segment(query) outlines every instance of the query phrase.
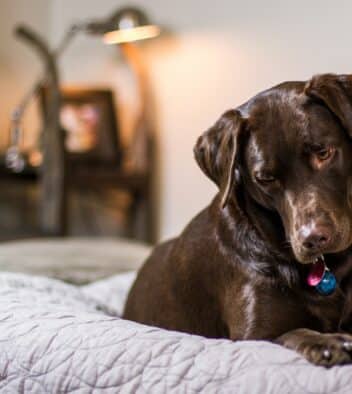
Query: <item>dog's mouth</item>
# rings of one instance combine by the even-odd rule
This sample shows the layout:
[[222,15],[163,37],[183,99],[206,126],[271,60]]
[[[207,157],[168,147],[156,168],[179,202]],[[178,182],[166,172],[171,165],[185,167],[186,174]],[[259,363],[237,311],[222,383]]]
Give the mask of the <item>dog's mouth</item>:
[[317,286],[323,278],[326,267],[324,255],[321,255],[314,259],[314,260],[311,264],[307,277],[307,282],[309,286]]
[[325,259],[323,254],[321,255],[320,255],[314,259],[315,260],[310,263],[315,264],[321,262],[325,262]]
[[352,243],[348,241],[347,245],[333,245],[327,250],[323,251],[323,250],[308,254],[304,253],[295,253],[293,248],[293,254],[298,262],[303,265],[310,266],[322,261],[326,261],[329,266],[332,261],[336,262],[337,261],[341,262],[345,260],[347,256],[352,256]]
[[296,256],[297,261],[301,264],[304,265],[308,266],[313,265],[322,261],[325,261],[325,258],[323,254],[318,254],[320,255],[300,256]]
[[308,286],[312,287],[316,289],[319,294],[326,296],[332,294],[335,290],[337,286],[337,281],[335,276],[329,269],[325,263],[325,259],[323,254],[316,259],[310,268],[306,279]]

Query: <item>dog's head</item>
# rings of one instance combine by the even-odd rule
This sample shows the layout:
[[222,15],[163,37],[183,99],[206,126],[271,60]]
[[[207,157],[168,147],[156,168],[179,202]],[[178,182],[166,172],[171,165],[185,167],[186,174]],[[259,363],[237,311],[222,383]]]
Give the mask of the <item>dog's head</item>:
[[352,244],[352,76],[327,74],[314,77],[309,82],[287,82],[261,93],[237,109],[228,111],[217,121],[215,125],[199,138],[195,147],[195,157],[202,170],[217,184],[220,190],[222,210],[229,202],[243,214],[248,214],[248,206],[258,207],[257,212],[267,218],[278,218],[286,241],[291,247],[296,259],[302,263],[311,263],[321,254],[341,252]]

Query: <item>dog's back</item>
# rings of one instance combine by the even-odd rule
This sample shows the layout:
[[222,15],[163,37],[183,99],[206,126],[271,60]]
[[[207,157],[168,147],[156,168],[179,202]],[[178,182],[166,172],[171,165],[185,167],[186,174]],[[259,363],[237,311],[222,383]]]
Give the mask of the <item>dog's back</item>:
[[168,241],[157,246],[154,250],[141,269],[128,297],[123,317],[127,319],[154,326],[212,337],[228,337],[225,327],[221,322],[220,309],[220,295],[216,291],[221,287],[216,284],[223,275],[222,265],[213,253],[212,243],[214,238],[210,229],[209,212],[212,208],[207,208],[191,221],[180,237]]
[[171,290],[169,281],[170,277],[169,268],[170,263],[169,256],[177,240],[173,239],[161,244],[156,247],[139,272],[136,280],[131,289],[126,303],[123,317],[128,319],[151,325],[164,326],[168,320],[168,310],[171,308],[172,302],[170,302]]

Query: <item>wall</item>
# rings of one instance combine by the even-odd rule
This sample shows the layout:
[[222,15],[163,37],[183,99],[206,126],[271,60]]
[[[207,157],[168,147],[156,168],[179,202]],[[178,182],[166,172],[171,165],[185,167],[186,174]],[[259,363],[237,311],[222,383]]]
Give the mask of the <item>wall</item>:
[[[150,0],[133,2],[145,7],[153,18],[173,30],[174,38],[163,38],[150,43],[147,50],[159,114],[159,127],[161,174],[160,185],[160,236],[164,238],[177,234],[194,214],[209,202],[216,189],[202,174],[193,160],[192,148],[197,136],[215,121],[225,109],[236,106],[260,90],[287,79],[305,79],[316,73],[327,71],[348,72],[352,67],[352,52],[350,48],[350,16],[352,12],[351,1],[297,0],[293,2],[248,0],[244,2],[229,0],[212,1],[208,0],[181,0],[177,1]],[[113,68],[119,61],[111,50],[82,40],[67,55],[64,65],[67,79],[94,80],[117,80],[118,70]],[[125,3],[112,0],[91,1],[83,0],[53,0],[52,16],[53,38],[58,39],[67,24],[80,17],[101,16]]]
[[[313,74],[327,71],[340,72],[350,72],[352,67],[352,53],[350,45],[352,2],[340,0],[333,2],[325,0],[296,1],[292,2],[276,0],[248,0],[244,2],[233,0],[180,0],[176,1],[154,0],[134,0],[134,4],[144,6],[152,17],[172,30],[174,35],[151,41],[144,48],[150,67],[158,111],[158,128],[161,170],[160,177],[160,236],[164,238],[177,234],[195,213],[208,203],[216,189],[203,175],[194,162],[192,151],[193,145],[198,135],[213,123],[224,110],[238,105],[255,93],[281,81],[291,79],[307,79]],[[62,63],[64,81],[100,84],[113,83],[124,98],[123,103],[133,102],[133,93],[127,93],[131,77],[122,65],[116,49],[104,47],[97,39],[79,38],[67,52]],[[52,0],[51,15],[51,36],[53,43],[57,42],[69,24],[77,20],[102,16],[128,2],[115,0]]]
[[[13,32],[16,25],[23,22],[32,26],[39,32],[47,37],[49,32],[49,27],[50,1],[43,0],[0,0],[0,88],[0,149],[8,142],[9,124],[11,113],[14,108],[22,97],[26,90],[30,87],[41,70],[41,65],[37,57],[29,47],[15,38]],[[31,106],[26,116],[25,126],[30,125],[26,143],[30,145],[35,142],[35,138],[39,125],[37,116],[35,106]]]

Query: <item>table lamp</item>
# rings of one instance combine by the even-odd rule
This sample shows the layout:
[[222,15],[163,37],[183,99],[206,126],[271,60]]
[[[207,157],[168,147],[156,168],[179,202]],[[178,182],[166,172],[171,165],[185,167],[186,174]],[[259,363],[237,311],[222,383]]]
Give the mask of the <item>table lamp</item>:
[[103,37],[103,41],[107,44],[119,44],[156,37],[160,34],[160,27],[150,23],[146,15],[142,10],[132,7],[126,7],[119,10],[104,20],[92,21],[86,24],[85,28],[88,33],[102,35]]

